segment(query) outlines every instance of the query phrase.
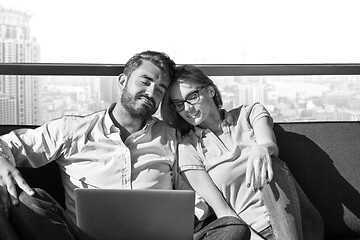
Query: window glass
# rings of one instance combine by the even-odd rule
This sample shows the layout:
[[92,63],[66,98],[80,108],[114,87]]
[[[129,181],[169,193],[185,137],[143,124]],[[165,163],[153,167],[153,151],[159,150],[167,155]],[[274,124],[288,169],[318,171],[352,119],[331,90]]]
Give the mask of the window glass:
[[[146,0],[130,1],[106,0],[99,1],[79,0],[44,1],[40,0],[2,0],[0,4],[0,63],[81,63],[124,64],[133,54],[146,50],[153,50],[165,52],[178,64],[259,64],[316,63],[360,63],[360,36],[357,30],[360,19],[358,12],[360,5],[358,0],[335,1],[331,0],[309,0],[297,1],[277,0],[273,1],[263,0],[258,1],[230,0],[224,2],[204,0],[185,0],[179,1],[157,0],[150,1]],[[359,76],[266,76],[242,77],[238,76],[212,77],[223,93],[224,107],[228,109],[255,101],[263,103],[277,121],[359,120],[360,102]],[[0,124],[40,124],[51,119],[67,114],[86,114],[106,107],[117,98],[116,88],[112,84],[116,83],[116,77],[50,76],[16,76],[0,75]]]
[[[8,76],[0,75],[0,83],[4,82],[8,89],[3,90],[3,95],[0,91],[0,124],[11,124],[26,125],[41,124],[50,120],[66,115],[85,115],[108,107],[109,105],[117,100],[117,77],[95,77],[73,76]],[[12,82],[18,84],[6,84]]]
[[[360,36],[357,32],[360,15],[358,11],[360,4],[359,0],[306,0],[298,1],[276,0],[272,1],[264,0],[255,1],[229,0],[223,2],[203,0],[183,0],[179,1],[155,0],[120,1],[116,0],[89,1],[85,0],[54,0],[50,1],[36,0],[1,0],[1,22],[16,27],[17,33],[12,29],[2,29],[4,36],[16,38],[20,41],[28,41],[31,50],[40,52],[33,61],[57,63],[123,63],[134,53],[149,49],[166,52],[178,63],[238,64],[245,63],[339,63],[360,62]],[[15,10],[8,13],[8,9]],[[21,40],[20,36],[26,38]]]
[[218,87],[222,95],[225,109],[229,110],[243,104],[250,104],[256,102],[260,102],[265,106],[272,116],[275,122],[321,121],[360,121],[360,76],[355,76],[271,76],[249,77],[211,77]]
[[[223,108],[229,110],[244,104],[250,104],[256,102],[262,103],[268,110],[276,122],[319,121],[360,121],[360,76],[258,76],[254,77],[226,76],[210,76],[221,92],[223,100]],[[103,77],[63,76],[0,76],[0,81],[8,81],[15,82],[22,79],[20,91],[15,90],[17,85],[13,84],[7,87],[8,92],[16,91],[18,96],[7,94],[0,94],[0,124],[41,124],[52,119],[67,115],[77,114],[84,115],[106,108],[118,99],[117,84],[117,77]],[[155,115],[160,117],[159,112]]]

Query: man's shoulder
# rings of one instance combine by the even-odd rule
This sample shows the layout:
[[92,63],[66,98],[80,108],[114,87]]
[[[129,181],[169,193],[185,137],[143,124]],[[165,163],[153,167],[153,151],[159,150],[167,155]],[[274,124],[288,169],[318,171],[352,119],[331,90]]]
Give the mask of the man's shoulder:
[[170,131],[175,131],[176,129],[172,126],[164,121],[155,117],[153,117],[153,122],[154,120],[153,127],[159,128],[163,128]]
[[100,110],[98,111],[83,115],[64,115],[62,118],[69,120],[77,120],[81,121],[81,120],[85,121],[93,119],[99,117],[97,116],[102,116],[104,115],[106,110]]
[[167,135],[175,137],[176,135],[176,129],[172,126],[162,120],[159,119],[155,117],[153,117],[153,121],[152,127],[153,131],[155,131],[161,133],[161,135]]
[[59,121],[64,122],[62,123],[69,126],[71,125],[73,129],[79,128],[79,127],[93,124],[96,122],[97,122],[105,115],[106,111],[107,110],[99,110],[101,111],[94,112],[87,115],[66,115],[56,120],[52,120],[55,121]]

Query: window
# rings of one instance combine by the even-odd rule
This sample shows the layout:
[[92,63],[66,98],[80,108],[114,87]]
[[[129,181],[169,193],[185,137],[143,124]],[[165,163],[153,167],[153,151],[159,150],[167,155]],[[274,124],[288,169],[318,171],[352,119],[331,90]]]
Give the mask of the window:
[[[93,1],[79,0],[44,1],[36,0],[3,0],[0,7],[0,48],[1,62],[65,63],[88,63],[123,64],[135,53],[149,49],[166,52],[179,64],[313,64],[336,63],[360,63],[360,36],[356,30],[360,21],[359,1],[307,0],[295,2],[285,0],[261,1],[228,0],[222,4],[216,1],[198,0],[167,1],[161,0],[120,1],[116,0]],[[253,76],[247,77],[235,76],[213,77],[223,90],[229,108],[252,101],[261,101],[269,110],[277,121],[344,120],[358,120],[359,110],[360,80],[358,76],[326,76],[322,75],[300,76]],[[50,104],[39,106],[37,113],[48,117],[37,117],[41,122],[64,113],[60,108],[64,104],[73,106],[67,113],[78,113],[104,107],[112,99],[116,99],[116,93],[104,96],[99,93],[92,92],[92,86],[108,78],[98,77],[58,77],[26,76],[24,83],[18,83],[34,97],[33,101],[40,103],[45,102]],[[0,97],[12,97],[7,100],[11,106],[17,106],[13,99],[17,82],[21,77],[11,77],[5,84]],[[86,86],[82,89],[73,84],[73,80],[86,82]],[[83,100],[88,97],[93,97],[86,106]],[[65,86],[72,86],[73,91],[68,90]],[[62,90],[63,97],[58,97]]]

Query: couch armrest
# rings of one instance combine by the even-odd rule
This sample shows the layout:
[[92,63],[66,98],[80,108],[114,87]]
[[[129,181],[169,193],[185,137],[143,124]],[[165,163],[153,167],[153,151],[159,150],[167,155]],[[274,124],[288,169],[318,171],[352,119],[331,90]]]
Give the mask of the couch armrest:
[[25,180],[26,180],[30,187],[35,188],[40,188],[44,190],[52,196],[56,200],[65,208],[65,200],[64,189],[61,178],[60,171],[58,164],[55,161],[39,168],[30,168],[22,167],[18,169]]

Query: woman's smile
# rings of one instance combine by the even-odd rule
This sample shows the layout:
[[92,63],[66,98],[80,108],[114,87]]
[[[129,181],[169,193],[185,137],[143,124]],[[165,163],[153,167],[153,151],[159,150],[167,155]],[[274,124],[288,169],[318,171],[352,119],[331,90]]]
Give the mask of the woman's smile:
[[194,111],[190,113],[188,111],[187,116],[189,118],[196,119],[194,118],[199,117],[201,112],[199,111],[201,110],[197,110],[195,111]]

